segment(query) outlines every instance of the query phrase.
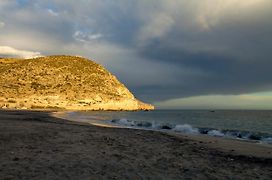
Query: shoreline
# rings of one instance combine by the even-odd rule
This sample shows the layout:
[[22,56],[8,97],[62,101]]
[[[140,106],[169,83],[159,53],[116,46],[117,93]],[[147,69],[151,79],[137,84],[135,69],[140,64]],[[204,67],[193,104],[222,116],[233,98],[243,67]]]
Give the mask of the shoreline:
[[[209,148],[214,148],[221,151],[225,152],[229,152],[235,155],[241,155],[257,157],[264,158],[271,158],[272,160],[272,144],[262,143],[257,142],[250,140],[238,139],[223,137],[216,137],[203,134],[195,134],[176,132],[170,132],[152,129],[137,128],[129,127],[123,127],[116,125],[112,124],[108,124],[88,122],[81,122],[71,118],[72,119],[67,119],[65,118],[65,114],[75,111],[62,111],[60,112],[53,112],[50,114],[52,117],[59,118],[64,120],[73,122],[78,123],[83,123],[87,125],[91,125],[93,126],[109,128],[124,129],[132,129],[142,131],[152,131],[157,132],[179,138],[184,138],[189,140],[201,142]],[[94,119],[94,121],[98,121],[96,120]]]
[[[254,179],[258,178],[265,179],[272,179],[272,148],[261,145],[244,142],[240,142],[218,139],[210,137],[181,135],[175,135],[162,132],[117,128],[98,127],[84,123],[68,121],[50,116],[52,112],[24,111],[8,111],[0,110],[0,177],[5,177],[2,179]],[[266,155],[266,151],[271,152]]]

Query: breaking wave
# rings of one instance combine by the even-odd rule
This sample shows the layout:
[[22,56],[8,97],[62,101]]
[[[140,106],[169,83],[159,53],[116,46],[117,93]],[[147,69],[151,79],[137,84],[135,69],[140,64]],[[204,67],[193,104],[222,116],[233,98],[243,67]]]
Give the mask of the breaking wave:
[[125,119],[114,119],[107,122],[109,123],[116,126],[131,128],[142,129],[154,130],[165,131],[170,131],[178,133],[193,134],[203,134],[216,137],[221,137],[238,139],[243,140],[249,140],[257,142],[264,143],[272,144],[272,134],[254,132],[246,131],[230,130],[226,130],[222,129],[222,130],[210,128],[206,128],[194,127],[188,124],[177,124],[161,123],[142,121],[136,121]]

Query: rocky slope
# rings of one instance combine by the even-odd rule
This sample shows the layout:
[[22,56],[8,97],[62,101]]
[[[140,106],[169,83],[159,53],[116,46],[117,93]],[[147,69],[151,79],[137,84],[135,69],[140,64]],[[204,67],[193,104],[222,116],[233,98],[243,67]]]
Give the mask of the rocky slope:
[[0,59],[0,72],[1,76],[0,83],[0,108],[23,109],[41,109],[46,108],[76,110],[151,110],[155,108],[152,105],[146,104],[136,99],[130,91],[102,66],[90,60],[84,58],[72,56],[50,56],[31,59]]

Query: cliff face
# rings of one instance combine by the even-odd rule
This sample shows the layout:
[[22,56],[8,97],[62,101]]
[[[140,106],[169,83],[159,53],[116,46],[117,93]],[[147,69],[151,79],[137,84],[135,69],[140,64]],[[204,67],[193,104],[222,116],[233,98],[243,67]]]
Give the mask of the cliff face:
[[1,76],[0,83],[0,108],[33,109],[51,108],[55,109],[84,110],[151,110],[155,108],[152,105],[146,104],[136,99],[130,91],[102,66],[92,61],[80,57],[68,56],[51,56],[32,59],[0,59],[0,72]]

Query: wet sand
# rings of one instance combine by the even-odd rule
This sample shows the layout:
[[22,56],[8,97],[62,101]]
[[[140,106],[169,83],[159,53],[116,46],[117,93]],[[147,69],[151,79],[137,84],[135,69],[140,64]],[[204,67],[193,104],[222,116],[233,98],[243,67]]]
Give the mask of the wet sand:
[[49,112],[11,111],[0,111],[0,179],[119,179],[272,179],[272,149],[271,145],[263,145],[240,141],[202,136],[175,135],[158,132],[140,130],[99,127],[81,123],[67,121],[62,119],[51,117]]

